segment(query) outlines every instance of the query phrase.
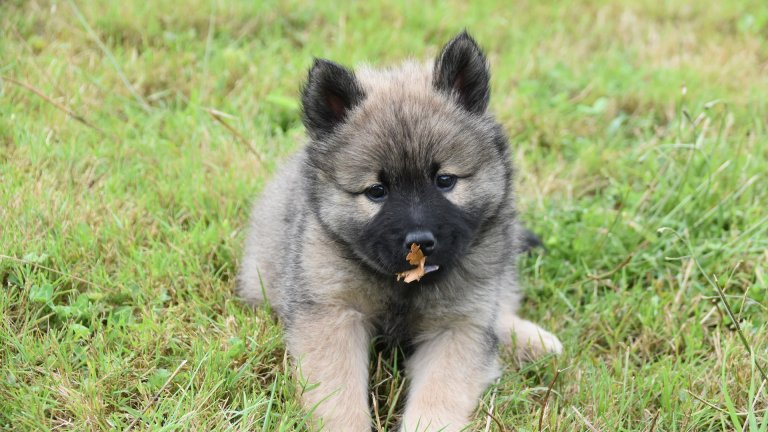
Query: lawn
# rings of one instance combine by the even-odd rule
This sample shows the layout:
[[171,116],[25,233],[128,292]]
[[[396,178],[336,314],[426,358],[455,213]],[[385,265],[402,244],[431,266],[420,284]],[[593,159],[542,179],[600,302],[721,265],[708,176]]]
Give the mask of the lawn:
[[[511,138],[522,217],[547,247],[521,259],[521,278],[528,294],[521,313],[558,334],[566,348],[563,356],[521,365],[505,353],[505,373],[477,407],[474,430],[703,431],[707,430],[768,431],[768,355],[768,6],[765,2],[605,1],[565,2],[369,2],[322,4],[291,1],[88,1],[0,0],[0,430],[307,430],[278,325],[267,311],[244,308],[232,294],[250,204],[279,163],[305,141],[296,96],[314,55],[348,64],[393,64],[407,57],[432,59],[442,44],[465,26],[487,50],[493,73],[491,106]],[[397,357],[371,357],[374,425],[392,431],[407,381],[397,370]]]

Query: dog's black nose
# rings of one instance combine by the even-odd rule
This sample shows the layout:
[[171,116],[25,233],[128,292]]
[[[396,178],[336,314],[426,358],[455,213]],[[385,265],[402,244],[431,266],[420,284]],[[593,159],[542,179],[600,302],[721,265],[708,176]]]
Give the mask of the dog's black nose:
[[424,255],[428,255],[432,253],[436,246],[436,240],[432,232],[425,230],[418,230],[410,232],[406,235],[405,242],[405,248],[410,249],[411,244],[415,243],[419,245],[421,250],[423,251]]

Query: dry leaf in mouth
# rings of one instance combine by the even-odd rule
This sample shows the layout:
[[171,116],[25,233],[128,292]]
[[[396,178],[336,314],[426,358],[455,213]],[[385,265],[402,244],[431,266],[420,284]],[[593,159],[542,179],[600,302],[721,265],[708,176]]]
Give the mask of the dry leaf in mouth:
[[422,265],[426,258],[424,254],[421,250],[419,245],[416,243],[411,243],[410,250],[406,256],[406,260],[412,265]]
[[411,265],[418,266],[409,270],[395,274],[397,277],[397,281],[403,279],[405,283],[409,283],[420,280],[426,273],[425,268],[426,257],[425,257],[418,244],[412,243],[409,252],[406,257],[406,259]]

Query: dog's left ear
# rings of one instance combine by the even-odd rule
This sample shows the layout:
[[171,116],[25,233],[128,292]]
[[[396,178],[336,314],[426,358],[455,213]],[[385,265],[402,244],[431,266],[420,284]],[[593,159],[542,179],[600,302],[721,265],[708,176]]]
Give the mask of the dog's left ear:
[[490,76],[485,55],[474,40],[467,32],[464,31],[447,43],[435,61],[433,77],[433,85],[437,90],[447,93],[453,98],[464,108],[470,112],[478,114],[484,113],[489,103],[490,91],[489,81]]

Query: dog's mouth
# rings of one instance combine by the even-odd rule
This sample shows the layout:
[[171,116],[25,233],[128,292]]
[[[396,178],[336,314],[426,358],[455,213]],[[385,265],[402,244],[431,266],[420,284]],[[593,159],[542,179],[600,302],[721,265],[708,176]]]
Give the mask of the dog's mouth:
[[[443,267],[437,264],[425,264],[424,269],[424,274],[433,273]],[[398,266],[394,271],[395,274],[402,273],[413,269],[413,267],[407,265],[402,267]],[[387,271],[388,274],[393,271],[389,270],[391,271]]]
[[432,264],[426,265],[427,258],[422,251],[420,247],[417,243],[412,243],[405,260],[413,267],[404,271],[396,273],[397,281],[403,280],[405,283],[409,283],[421,280],[426,274],[434,272],[439,269],[439,265]]
[[431,280],[433,275],[440,270],[440,266],[435,264],[425,265],[422,267],[413,267],[400,272],[395,273],[397,281],[402,281],[408,284],[412,282],[417,282],[425,280]]

